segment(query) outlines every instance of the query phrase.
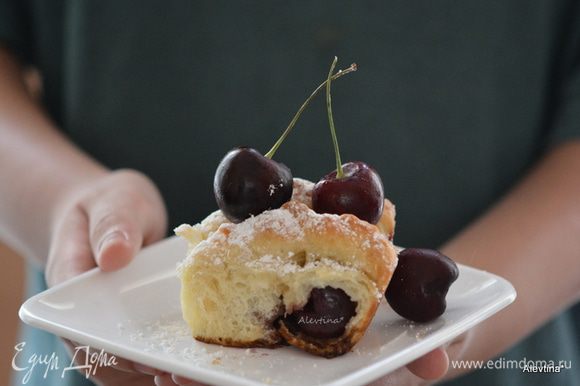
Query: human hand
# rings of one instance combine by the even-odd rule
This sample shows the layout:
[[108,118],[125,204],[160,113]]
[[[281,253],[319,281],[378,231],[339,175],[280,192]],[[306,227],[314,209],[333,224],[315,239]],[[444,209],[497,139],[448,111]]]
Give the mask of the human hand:
[[[151,180],[141,173],[129,169],[105,173],[100,177],[84,185],[64,198],[61,205],[55,209],[50,249],[45,270],[46,283],[51,287],[97,266],[104,271],[115,271],[127,265],[141,248],[160,239],[165,235],[167,224],[166,210],[160,194]],[[117,357],[117,366],[99,368],[92,380],[99,385],[138,385],[153,384],[153,376],[165,374],[161,371]],[[74,349],[74,343],[65,340],[65,345],[71,353]],[[84,363],[80,355],[75,356],[77,364]]]

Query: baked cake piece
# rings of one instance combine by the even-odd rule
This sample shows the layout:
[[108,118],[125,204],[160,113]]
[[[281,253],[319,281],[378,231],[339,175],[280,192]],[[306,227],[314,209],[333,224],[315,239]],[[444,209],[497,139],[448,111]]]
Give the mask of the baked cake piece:
[[319,214],[309,208],[312,183],[295,178],[293,199],[278,209],[266,211],[237,224],[230,223],[218,210],[196,226],[182,225],[175,232],[187,239],[190,245],[188,256],[180,265],[178,270],[182,285],[181,300],[183,315],[195,338],[205,342],[237,347],[274,347],[287,343],[321,356],[332,357],[348,352],[362,337],[373,317],[395,268],[397,257],[391,240],[394,229],[394,206],[386,200],[383,215],[377,227],[348,214],[343,215]]

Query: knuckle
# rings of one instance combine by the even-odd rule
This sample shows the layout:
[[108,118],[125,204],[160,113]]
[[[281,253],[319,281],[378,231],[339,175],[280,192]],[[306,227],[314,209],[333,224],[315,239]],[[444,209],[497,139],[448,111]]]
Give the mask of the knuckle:
[[143,173],[137,170],[133,169],[119,169],[112,172],[112,177],[134,182],[141,183],[151,183],[150,179]]

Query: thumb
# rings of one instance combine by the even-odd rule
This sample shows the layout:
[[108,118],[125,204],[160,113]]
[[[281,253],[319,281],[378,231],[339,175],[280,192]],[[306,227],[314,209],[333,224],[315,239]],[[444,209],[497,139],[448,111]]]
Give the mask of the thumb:
[[88,208],[89,224],[89,236],[91,248],[97,265],[104,271],[112,271],[117,270],[127,265],[143,244],[145,228],[136,209],[132,209],[132,205],[125,200],[100,200]]
[[442,378],[447,373],[449,364],[449,358],[446,351],[442,348],[437,348],[412,362],[407,365],[408,370],[418,377],[428,380],[434,380]]

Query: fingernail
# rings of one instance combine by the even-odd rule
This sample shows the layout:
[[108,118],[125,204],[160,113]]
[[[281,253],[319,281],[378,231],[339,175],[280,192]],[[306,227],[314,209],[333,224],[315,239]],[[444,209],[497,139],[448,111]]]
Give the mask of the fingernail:
[[107,244],[120,240],[124,240],[126,241],[129,239],[127,234],[123,231],[119,230],[113,230],[105,235],[100,241],[97,250],[99,254]]
[[158,386],[162,386],[170,384],[174,384],[172,380],[166,376],[155,376],[154,381],[155,385]]

